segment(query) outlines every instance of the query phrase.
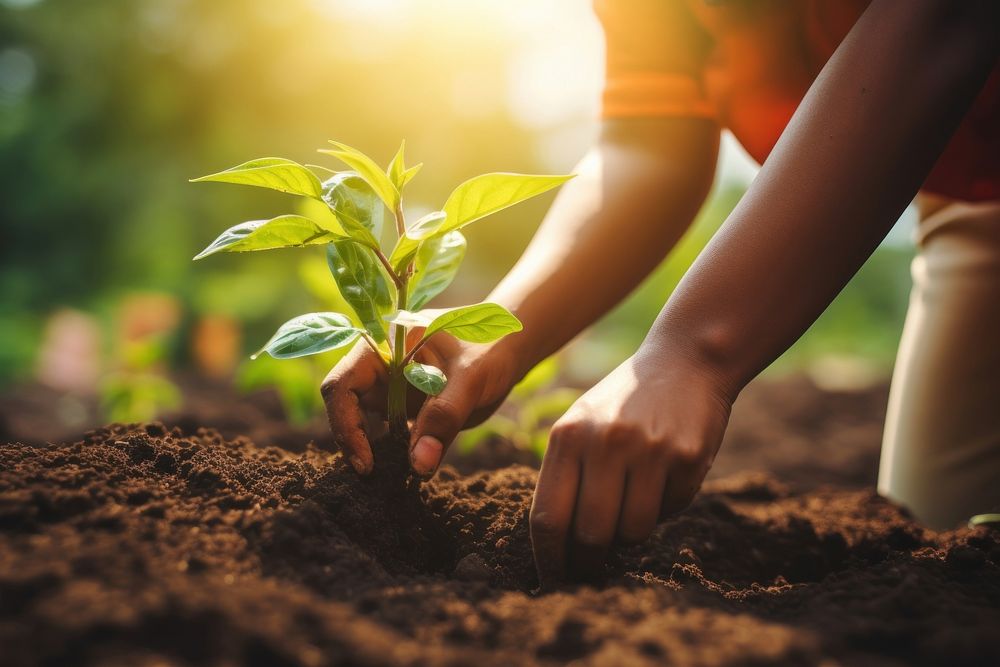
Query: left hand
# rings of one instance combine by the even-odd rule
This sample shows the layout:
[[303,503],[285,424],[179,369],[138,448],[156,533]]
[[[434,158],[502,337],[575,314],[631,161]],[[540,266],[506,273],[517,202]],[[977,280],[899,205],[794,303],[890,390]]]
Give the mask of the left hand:
[[662,516],[684,509],[696,494],[716,455],[727,424],[732,403],[714,374],[684,359],[639,351],[582,396],[554,426],[539,476],[530,515],[531,540],[542,586],[564,579],[567,571],[582,578],[599,572],[612,542],[636,543],[647,539]]

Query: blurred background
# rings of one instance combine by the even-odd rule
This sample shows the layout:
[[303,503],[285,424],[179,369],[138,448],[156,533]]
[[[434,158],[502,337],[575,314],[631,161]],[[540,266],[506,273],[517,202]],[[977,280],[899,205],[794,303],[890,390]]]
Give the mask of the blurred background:
[[[273,192],[213,184],[189,184],[187,179],[259,157],[278,156],[336,167],[314,151],[331,137],[357,147],[385,163],[405,137],[408,162],[426,166],[408,190],[408,207],[415,211],[438,209],[453,186],[486,171],[569,172],[596,133],[603,64],[603,37],[587,0],[218,0],[86,0],[0,0],[0,291],[0,388],[6,433],[71,431],[109,419],[144,419],[208,400],[228,390],[256,392],[275,386],[284,417],[304,424],[319,410],[317,384],[333,359],[279,362],[247,360],[281,322],[336,299],[320,249],[220,256],[195,264],[189,260],[224,229],[238,222],[301,210],[303,203]],[[911,216],[906,215],[883,246],[806,337],[768,371],[770,375],[805,374],[832,388],[862,387],[883,381],[891,367],[909,288]],[[632,352],[681,275],[741,196],[757,167],[727,135],[713,194],[681,246],[634,295],[533,378],[534,386],[587,386]],[[545,196],[469,229],[469,257],[441,305],[479,300],[516,260],[552,200]],[[28,427],[23,420],[33,411],[45,416]]]

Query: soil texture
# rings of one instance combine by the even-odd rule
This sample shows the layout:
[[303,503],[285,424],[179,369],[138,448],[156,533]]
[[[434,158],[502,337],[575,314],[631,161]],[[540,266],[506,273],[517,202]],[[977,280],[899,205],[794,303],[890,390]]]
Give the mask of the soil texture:
[[[645,545],[615,549],[601,582],[539,593],[531,558],[527,519],[536,471],[521,465],[464,475],[447,466],[430,482],[395,486],[358,478],[338,455],[310,446],[299,452],[203,428],[152,424],[107,426],[67,444],[0,444],[0,665],[493,665],[572,664],[589,665],[1000,665],[1000,534],[986,527],[934,534],[865,486],[872,450],[827,462],[854,482],[816,487],[806,475],[785,483],[766,473],[726,470],[712,478],[690,508],[661,525]],[[826,409],[803,406],[803,420],[822,421]],[[739,430],[749,452],[768,445]],[[722,466],[738,466],[740,446]]]

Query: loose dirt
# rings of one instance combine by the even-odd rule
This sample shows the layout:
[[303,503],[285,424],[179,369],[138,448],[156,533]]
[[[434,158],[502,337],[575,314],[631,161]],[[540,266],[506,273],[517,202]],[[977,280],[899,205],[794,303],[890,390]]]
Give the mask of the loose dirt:
[[384,485],[355,477],[340,456],[309,447],[298,453],[241,438],[227,439],[214,430],[146,425],[104,427],[73,443],[48,445],[0,444],[0,665],[444,665],[619,664],[966,665],[1000,664],[1000,537],[986,528],[932,534],[867,488],[798,488],[761,473],[731,472],[708,483],[691,508],[661,525],[647,544],[614,551],[601,583],[539,593],[531,560],[527,518],[536,472],[519,465],[463,476],[446,466],[432,482],[386,494]]

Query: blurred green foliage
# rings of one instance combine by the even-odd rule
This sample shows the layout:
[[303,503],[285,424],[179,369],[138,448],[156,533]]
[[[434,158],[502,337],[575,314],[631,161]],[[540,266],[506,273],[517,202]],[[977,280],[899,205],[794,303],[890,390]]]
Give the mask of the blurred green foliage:
[[502,438],[510,441],[515,446],[532,452],[541,460],[547,447],[549,432],[553,423],[564,413],[581,394],[581,390],[559,386],[561,367],[557,357],[549,357],[534,368],[513,388],[503,408],[483,423],[460,434],[456,446],[461,453],[468,453],[490,438]]
[[[436,9],[419,2],[340,0],[215,0],[86,0],[0,0],[0,196],[4,202],[0,247],[0,385],[28,376],[45,317],[58,306],[71,306],[99,314],[107,323],[120,296],[132,290],[158,290],[181,296],[189,322],[203,312],[231,316],[243,323],[245,353],[255,350],[288,316],[314,308],[323,299],[299,289],[298,271],[317,273],[322,250],[301,269],[295,253],[274,252],[248,263],[229,256],[192,267],[189,259],[221,230],[237,221],[280,214],[286,203],[262,193],[222,187],[210,197],[186,182],[191,177],[238,163],[248,155],[284,155],[311,163],[317,137],[339,137],[387,161],[403,135],[412,161],[427,163],[426,173],[414,182],[411,200],[417,214],[441,201],[455,182],[490,169],[546,173],[568,171],[587,144],[597,93],[563,72],[600,73],[600,37],[594,22],[542,42],[524,26],[561,17],[562,5],[472,3],[449,0]],[[797,368],[829,353],[861,357],[889,367],[906,303],[908,249],[882,248],[823,318],[776,368]],[[635,294],[580,341],[567,364],[570,376],[593,376],[607,371],[634,349],[683,271],[741,194],[740,187],[722,184],[677,252]],[[514,262],[549,203],[549,197],[501,215],[494,225],[470,230],[468,259],[454,286],[441,300],[447,305],[480,299]],[[565,96],[585,97],[583,107],[560,117],[554,110]],[[593,29],[586,53],[573,51],[571,40]],[[533,77],[547,73],[559,95],[546,94]],[[538,118],[525,119],[524,106],[534,98]],[[185,363],[183,345],[173,363]]]
[[99,389],[102,413],[108,422],[139,422],[152,420],[165,411],[181,407],[182,397],[179,388],[165,376],[161,362],[165,359],[170,337],[165,336],[149,336],[139,340],[127,342],[120,345],[120,368],[102,378]]
[[[210,198],[188,185],[188,178],[238,162],[248,154],[286,154],[309,163],[315,155],[316,137],[328,134],[368,148],[381,160],[390,157],[400,136],[408,136],[411,154],[435,165],[413,190],[412,202],[437,202],[458,182],[489,167],[529,172],[538,167],[531,140],[533,131],[516,123],[503,106],[473,115],[448,110],[457,77],[455,55],[464,52],[463,73],[471,67],[486,79],[504,81],[508,59],[503,42],[429,20],[424,29],[405,30],[397,21],[382,20],[384,31],[378,32],[372,16],[337,10],[338,2],[239,0],[194,3],[177,0],[90,0],[81,3],[5,1],[0,3],[0,187],[5,209],[0,247],[0,322],[0,384],[27,372],[44,315],[60,304],[103,313],[125,290],[154,289],[181,295],[193,310],[232,314],[246,323],[248,352],[290,314],[311,308],[311,298],[295,288],[296,258],[281,252],[249,265],[231,257],[192,269],[189,258],[232,221],[280,213],[281,202],[260,193],[222,190]],[[491,282],[518,249],[485,247],[471,261],[493,275],[473,281],[472,293]],[[529,232],[518,220],[537,221],[549,202],[540,200],[498,222],[516,225],[515,243]]]
[[309,358],[278,360],[268,356],[262,356],[256,360],[243,362],[238,370],[236,378],[237,387],[242,391],[248,392],[266,388],[274,389],[278,393],[286,418],[294,424],[303,424],[322,412],[323,405],[317,386],[317,378],[322,376],[323,371],[315,358]]

